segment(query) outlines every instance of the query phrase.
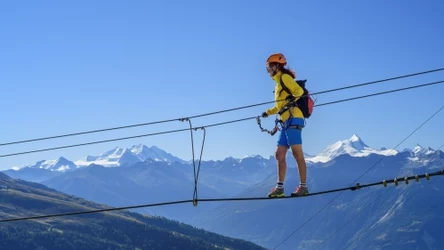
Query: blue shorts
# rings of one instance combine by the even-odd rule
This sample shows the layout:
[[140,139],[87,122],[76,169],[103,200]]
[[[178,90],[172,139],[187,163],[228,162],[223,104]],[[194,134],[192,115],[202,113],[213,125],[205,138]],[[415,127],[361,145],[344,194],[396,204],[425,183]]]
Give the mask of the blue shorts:
[[294,128],[288,128],[289,125],[300,125],[304,126],[306,124],[305,123],[304,119],[300,118],[292,118],[291,121],[286,121],[282,129],[279,134],[279,138],[277,144],[282,146],[286,146],[288,149],[291,145],[295,145],[302,144],[302,132],[300,129]]

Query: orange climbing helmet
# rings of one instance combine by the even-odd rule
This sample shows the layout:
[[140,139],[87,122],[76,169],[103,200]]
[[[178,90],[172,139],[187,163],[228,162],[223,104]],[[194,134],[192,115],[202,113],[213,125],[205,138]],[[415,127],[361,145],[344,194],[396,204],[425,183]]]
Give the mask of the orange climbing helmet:
[[269,63],[278,63],[283,64],[284,67],[287,63],[285,56],[281,53],[276,53],[269,56],[266,62],[267,67]]

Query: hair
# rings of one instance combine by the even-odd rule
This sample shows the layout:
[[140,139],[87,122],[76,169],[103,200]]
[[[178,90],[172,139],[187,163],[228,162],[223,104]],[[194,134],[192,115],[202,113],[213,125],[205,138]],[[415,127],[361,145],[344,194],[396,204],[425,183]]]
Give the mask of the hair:
[[281,70],[284,74],[288,74],[289,75],[294,79],[296,78],[296,75],[294,71],[290,69],[286,68],[282,66],[281,69]]
[[295,71],[288,68],[285,68],[285,66],[282,66],[284,65],[276,62],[273,63],[270,63],[270,65],[274,65],[278,66],[279,70],[280,71],[284,74],[288,74],[289,75],[294,79],[296,78],[296,74]]

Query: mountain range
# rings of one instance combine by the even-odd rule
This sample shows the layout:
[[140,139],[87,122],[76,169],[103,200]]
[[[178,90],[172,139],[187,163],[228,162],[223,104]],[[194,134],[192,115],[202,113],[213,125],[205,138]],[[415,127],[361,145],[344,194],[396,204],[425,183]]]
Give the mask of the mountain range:
[[0,232],[0,249],[5,250],[12,249],[130,249],[259,249],[263,248],[245,241],[226,237],[194,228],[190,226],[175,222],[162,218],[141,215],[133,212],[123,211],[111,211],[71,216],[50,217],[30,220],[2,221],[5,220],[22,218],[32,216],[95,210],[111,208],[108,206],[99,204],[58,192],[43,185],[10,178],[4,174],[0,173]]
[[[60,157],[52,160],[42,160],[30,165],[11,168],[15,170],[27,171],[29,169],[44,169],[52,171],[63,172],[72,171],[82,167],[93,165],[98,165],[106,167],[112,167],[127,166],[138,163],[147,161],[164,162],[171,164],[178,163],[187,164],[191,164],[192,161],[183,160],[155,146],[149,147],[140,143],[139,145],[134,145],[130,148],[124,148],[116,147],[103,153],[98,156],[94,156],[88,155],[81,159],[73,161],[68,160],[64,157]],[[322,152],[316,155],[304,154],[308,164],[322,162],[324,163],[330,161],[336,157],[341,155],[346,154],[356,157],[364,157],[371,154],[388,155],[395,155],[399,153],[397,150],[384,148],[380,149],[374,149],[365,144],[358,135],[354,134],[348,139],[339,141],[326,147]],[[241,159],[236,159],[228,156],[224,161],[240,162],[244,160],[252,159],[267,160],[263,156],[257,155],[248,155]],[[426,148],[419,145],[412,149],[403,149],[407,151],[414,153],[433,153],[434,149]],[[269,156],[268,160],[274,160],[273,156]],[[210,163],[215,161],[207,161]]]
[[[396,249],[400,247],[408,249],[444,249],[444,243],[435,231],[442,220],[439,210],[444,208],[442,202],[422,197],[435,197],[442,200],[443,182],[435,176],[431,181],[421,181],[398,187],[372,187],[352,192],[346,191],[329,203],[338,194],[327,194],[298,199],[200,203],[196,206],[185,204],[134,210],[140,213],[158,215],[224,235],[243,239],[271,248],[283,241],[321,208],[326,208],[284,242],[278,249],[304,249],[318,246],[322,249],[339,249],[349,243],[353,249]],[[194,189],[194,178],[193,169],[189,162],[177,158],[158,148],[138,144],[130,149],[115,148],[96,157],[90,155],[79,161],[70,161],[62,157],[57,160],[40,162],[19,169],[2,171],[9,176],[39,183],[64,193],[112,206],[128,206],[156,202],[191,199]],[[306,155],[308,167],[308,186],[312,192],[352,185],[356,182],[365,183],[425,172],[443,168],[444,156],[442,151],[420,146],[400,151],[386,148],[377,149],[369,147],[357,134],[329,145],[322,152],[313,156]],[[199,198],[252,197],[265,197],[267,193],[276,183],[276,162],[273,156],[267,158],[255,155],[239,159],[228,157],[223,160],[202,162],[198,186]],[[299,183],[295,161],[288,155],[287,179],[284,185],[287,194]],[[362,213],[330,239],[321,245],[322,241],[358,212]]]
[[100,165],[106,167],[115,167],[129,165],[140,162],[143,162],[147,160],[171,163],[177,162],[182,163],[191,163],[174,156],[155,146],[148,147],[148,146],[142,144],[132,146],[130,149],[116,147],[103,153],[98,156],[93,156],[89,155],[73,162],[63,157],[53,160],[42,160],[30,165],[19,167],[14,167],[15,170],[27,168],[43,169],[62,172],[71,171],[81,167],[92,165]]

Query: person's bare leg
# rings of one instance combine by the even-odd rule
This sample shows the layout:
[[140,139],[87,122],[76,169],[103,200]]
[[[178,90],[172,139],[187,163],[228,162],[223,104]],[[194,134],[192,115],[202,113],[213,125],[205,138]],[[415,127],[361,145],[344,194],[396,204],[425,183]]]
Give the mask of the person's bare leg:
[[300,180],[302,183],[306,183],[306,165],[305,158],[303,152],[301,143],[297,145],[292,145],[291,147],[293,155],[297,163],[298,167],[299,174],[300,176]]
[[275,155],[277,162],[277,183],[276,187],[274,187],[268,195],[268,197],[284,197],[285,195],[283,185],[285,178],[287,165],[286,167],[286,154],[288,150],[288,148],[284,146],[279,145],[276,150]]
[[279,145],[277,148],[275,156],[277,161],[278,180],[278,182],[284,182],[286,174],[287,167],[286,160],[286,156],[288,149],[287,147]]
[[294,158],[295,158],[298,166],[298,168],[300,179],[300,183],[294,192],[291,193],[291,196],[301,196],[309,194],[306,181],[307,177],[307,171],[305,159],[302,148],[302,144],[296,144],[291,146]]

